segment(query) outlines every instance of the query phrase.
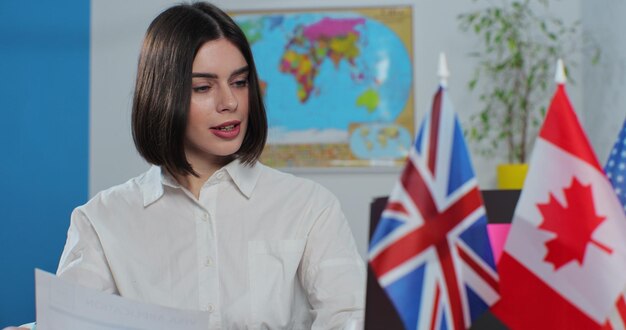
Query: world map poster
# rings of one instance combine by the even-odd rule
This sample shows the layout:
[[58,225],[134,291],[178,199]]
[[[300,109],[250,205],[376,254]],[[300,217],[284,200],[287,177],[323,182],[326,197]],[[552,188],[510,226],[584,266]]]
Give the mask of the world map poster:
[[261,158],[261,162],[274,167],[364,167],[384,165],[398,166],[403,164],[413,141],[414,118],[413,81],[412,10],[410,6],[389,6],[319,10],[234,12],[232,16],[245,33],[251,45],[258,71],[269,124],[268,142]]

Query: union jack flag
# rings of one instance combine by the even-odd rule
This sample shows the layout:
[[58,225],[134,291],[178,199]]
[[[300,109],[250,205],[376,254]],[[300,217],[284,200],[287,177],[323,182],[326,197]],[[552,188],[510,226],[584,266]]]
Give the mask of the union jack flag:
[[487,221],[481,195],[474,174],[460,125],[444,88],[440,86],[434,97],[432,110],[423,121],[401,177],[389,197],[388,202],[370,242],[369,262],[380,284],[384,289],[398,312],[406,329],[465,329],[491,305],[498,299],[498,278],[486,228]]

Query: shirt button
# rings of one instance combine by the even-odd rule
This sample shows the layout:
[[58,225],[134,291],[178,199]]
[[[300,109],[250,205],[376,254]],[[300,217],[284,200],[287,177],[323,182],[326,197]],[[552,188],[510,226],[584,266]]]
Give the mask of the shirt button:
[[217,173],[217,179],[221,179],[219,180],[223,179],[224,175],[222,172],[218,172],[220,173]]
[[202,220],[207,221],[209,218],[209,214],[207,213],[203,213],[202,216]]
[[215,308],[213,304],[207,304],[203,309],[207,312],[211,313],[213,312]]
[[207,258],[205,261],[204,265],[207,267],[211,266],[212,265],[212,261],[211,258]]

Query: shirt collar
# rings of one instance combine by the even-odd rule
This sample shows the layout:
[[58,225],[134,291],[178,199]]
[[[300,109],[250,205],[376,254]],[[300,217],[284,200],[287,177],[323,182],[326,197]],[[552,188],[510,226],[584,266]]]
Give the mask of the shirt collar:
[[163,179],[162,171],[161,167],[153,165],[139,180],[140,189],[141,189],[143,197],[143,202],[144,208],[153,203],[157,200],[162,196],[164,191],[163,186]]
[[[170,175],[159,166],[154,165],[139,179],[139,183],[143,196],[143,203],[145,208],[156,201],[164,194],[164,185],[175,187],[180,187],[180,184]],[[238,160],[234,160],[223,168],[217,171],[216,173],[225,171],[230,176],[240,192],[248,198],[250,198],[255,187],[262,170],[263,165],[257,162],[252,165],[244,165]]]
[[234,160],[222,169],[226,171],[240,191],[240,192],[248,198],[250,198],[258,180],[260,176],[262,169],[263,165],[257,162],[251,165],[246,165],[242,164],[239,160]]

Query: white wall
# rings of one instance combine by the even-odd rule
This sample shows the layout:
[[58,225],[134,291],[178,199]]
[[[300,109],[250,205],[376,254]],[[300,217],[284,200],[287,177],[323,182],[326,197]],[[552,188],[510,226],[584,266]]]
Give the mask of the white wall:
[[[130,108],[133,83],[141,40],[150,21],[161,11],[176,1],[161,0],[157,1],[92,0],[91,98],[90,195],[108,187],[122,182],[144,171],[147,166],[139,157],[135,150],[130,133]],[[459,31],[456,18],[458,14],[478,8],[482,4],[464,0],[429,1],[407,0],[390,1],[322,0],[267,1],[253,0],[222,0],[213,2],[225,9],[239,9],[297,7],[325,8],[348,5],[353,6],[389,4],[412,4],[414,9],[414,34],[415,54],[414,69],[416,117],[418,122],[431,105],[431,98],[437,87],[437,63],[439,51],[446,52],[451,73],[449,84],[449,93],[464,126],[473,110],[479,109],[476,96],[469,93],[466,86],[473,71],[473,63],[467,55],[478,42]],[[318,170],[286,170],[319,182],[335,193],[341,201],[354,233],[361,255],[366,255],[369,215],[369,204],[373,197],[388,195],[401,169],[383,169],[343,169],[338,171]],[[473,157],[480,186],[484,189],[495,187],[494,167],[496,161]],[[566,22],[581,18],[580,1],[561,1],[554,5],[555,12],[561,12]],[[573,104],[580,111],[582,103],[581,84],[567,88]]]
[[623,34],[626,29],[626,0],[607,0],[600,3],[593,1],[582,1],[582,19],[585,33],[593,35],[602,51],[601,61],[597,65],[584,67],[584,126],[595,149],[600,163],[604,165],[626,116],[626,39]]

